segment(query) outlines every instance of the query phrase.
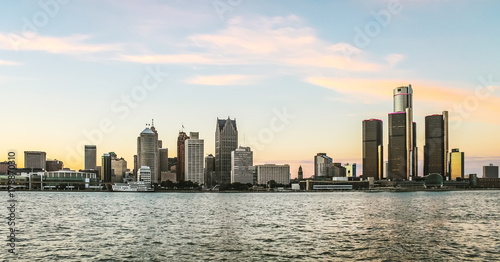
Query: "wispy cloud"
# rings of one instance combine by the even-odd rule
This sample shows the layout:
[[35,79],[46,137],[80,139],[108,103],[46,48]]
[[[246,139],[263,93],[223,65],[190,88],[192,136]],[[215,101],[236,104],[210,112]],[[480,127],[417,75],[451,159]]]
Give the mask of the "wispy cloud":
[[[350,97],[356,97],[353,103],[363,102],[368,103],[375,101],[390,100],[392,96],[392,91],[395,87],[412,84],[414,91],[414,100],[438,106],[443,110],[458,111],[457,107],[468,112],[464,115],[470,116],[475,115],[464,120],[472,121],[481,120],[487,122],[495,122],[497,118],[495,115],[500,111],[500,97],[492,95],[484,99],[479,98],[474,91],[451,87],[449,83],[441,83],[417,80],[409,83],[403,80],[371,79],[336,78],[320,76],[316,77],[307,77],[304,81],[311,84],[327,88]],[[478,102],[477,107],[470,106]],[[466,108],[475,108],[473,110]],[[500,90],[500,87],[495,88]]]
[[70,54],[74,55],[78,54],[95,53],[109,51],[116,51],[121,49],[120,44],[95,44],[85,43],[92,38],[88,35],[73,35],[65,37],[52,37],[48,36],[34,35],[28,39],[25,39],[21,42],[17,43],[13,43],[11,38],[4,34],[0,34],[0,49],[6,50],[23,51],[39,51],[57,54]]
[[186,81],[187,84],[205,85],[222,86],[229,85],[246,85],[252,83],[259,78],[258,76],[242,75],[212,75],[210,76],[196,76],[193,78]]
[[397,64],[403,60],[404,60],[404,56],[400,54],[391,54],[385,57],[387,58],[384,58],[388,61],[389,65],[389,66],[393,67]]
[[[240,65],[255,65],[268,64],[280,66],[328,68],[357,71],[372,71],[380,69],[380,65],[364,60],[360,50],[347,43],[330,43],[318,38],[314,29],[307,26],[302,19],[293,15],[284,17],[237,17],[230,20],[226,28],[210,34],[197,34],[187,37],[187,44],[181,52],[185,53],[189,50],[197,50],[196,52],[190,51],[188,55],[162,54],[151,54],[123,55],[122,59],[127,61],[145,63],[157,62],[162,63],[187,64]],[[357,54],[354,58],[347,59],[346,53]]]
[[20,63],[11,61],[4,60],[0,60],[0,65],[20,65]]

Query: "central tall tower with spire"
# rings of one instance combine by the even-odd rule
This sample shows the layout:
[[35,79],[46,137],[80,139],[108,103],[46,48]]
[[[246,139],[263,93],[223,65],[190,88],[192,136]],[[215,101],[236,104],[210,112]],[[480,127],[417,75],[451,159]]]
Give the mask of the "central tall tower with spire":
[[416,143],[416,124],[413,120],[413,90],[411,85],[395,88],[393,92],[394,105],[394,112],[389,114],[389,135],[388,158],[388,178],[394,180],[409,180],[417,176],[418,172],[418,157]]
[[159,159],[159,149],[162,145],[162,141],[158,139],[158,134],[154,126],[153,120],[151,124],[152,125],[146,124],[146,128],[142,131],[137,139],[137,162],[138,166],[135,168],[138,169],[143,166],[148,166],[151,170],[152,179],[152,183],[159,183],[160,178]]
[[215,161],[216,179],[216,183],[223,185],[227,185],[231,183],[231,152],[238,148],[238,133],[236,124],[236,120],[231,120],[228,116],[228,120],[222,119],[217,119],[216,131],[215,136]]

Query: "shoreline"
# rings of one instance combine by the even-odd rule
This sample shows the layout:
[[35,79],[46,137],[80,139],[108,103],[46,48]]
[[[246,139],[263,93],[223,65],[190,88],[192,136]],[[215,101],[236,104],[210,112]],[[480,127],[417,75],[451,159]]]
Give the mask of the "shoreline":
[[[461,191],[500,191],[500,188],[456,188],[426,189],[420,188],[416,189],[412,188],[376,188],[374,189],[350,190],[311,190],[307,191],[303,190],[284,190],[276,191],[272,190],[246,191],[212,191],[190,190],[159,190],[148,192],[140,192],[134,191],[124,192],[126,191],[121,192],[104,190],[27,190],[17,189],[15,193],[26,192],[66,192],[70,193],[77,192],[92,192],[101,193],[105,192],[110,193],[329,193],[336,192],[340,193],[351,192],[378,193],[388,192],[393,193],[416,192],[438,192]],[[3,191],[8,192],[2,189],[0,192]]]

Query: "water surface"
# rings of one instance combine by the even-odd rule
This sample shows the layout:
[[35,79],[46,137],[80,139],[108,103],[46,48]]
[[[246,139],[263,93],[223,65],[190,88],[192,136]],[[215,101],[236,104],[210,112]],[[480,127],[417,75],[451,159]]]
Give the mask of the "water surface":
[[[500,191],[456,191],[450,192],[365,193],[361,192],[305,193],[133,193],[89,192],[18,192],[18,256],[14,258],[4,249],[1,257],[13,261],[426,261],[500,261]],[[7,236],[7,223],[1,226],[1,234]]]

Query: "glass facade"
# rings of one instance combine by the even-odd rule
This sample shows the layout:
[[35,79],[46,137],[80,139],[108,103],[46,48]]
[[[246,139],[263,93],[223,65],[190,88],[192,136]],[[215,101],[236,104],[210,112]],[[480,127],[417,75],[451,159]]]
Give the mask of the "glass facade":
[[375,180],[382,179],[383,169],[383,124],[382,120],[376,119],[372,119],[363,121],[363,128],[362,132],[363,140],[363,178],[373,177]]

